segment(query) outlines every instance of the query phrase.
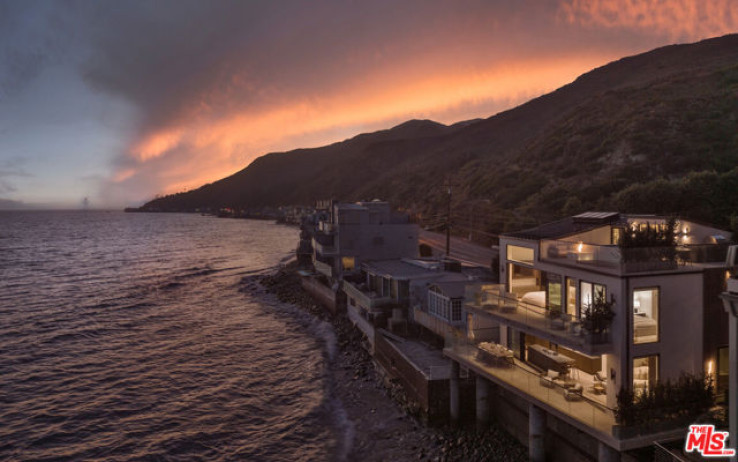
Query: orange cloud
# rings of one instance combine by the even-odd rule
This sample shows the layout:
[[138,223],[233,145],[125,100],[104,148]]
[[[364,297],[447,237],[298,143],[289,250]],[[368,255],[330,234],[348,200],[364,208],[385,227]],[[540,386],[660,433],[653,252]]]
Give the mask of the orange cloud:
[[[130,156],[135,162],[137,171],[160,169],[156,174],[161,193],[174,193],[219,179],[244,167],[259,155],[272,151],[327,144],[367,131],[385,128],[411,118],[429,118],[445,123],[457,122],[459,112],[465,114],[466,118],[487,117],[497,110],[502,110],[570,82],[581,73],[593,68],[615,56],[579,56],[566,58],[529,60],[491,65],[485,69],[429,73],[425,65],[406,69],[399,80],[396,68],[381,70],[359,82],[350,83],[328,95],[309,98],[269,109],[257,111],[246,109],[212,120],[202,116],[183,124],[152,133],[139,141],[130,149]],[[181,156],[178,162],[163,162],[162,157]],[[126,172],[117,174],[127,179],[133,176]],[[199,107],[203,102],[192,102]]]
[[183,129],[173,129],[156,133],[145,138],[131,149],[131,152],[135,158],[141,161],[145,161],[158,156],[178,145],[182,139],[183,133]]
[[738,3],[734,0],[673,0],[668,1],[658,0],[566,0],[559,8],[560,18],[571,24],[579,24],[590,27],[619,28],[633,28],[665,34],[673,39],[694,40],[723,35],[738,31]]

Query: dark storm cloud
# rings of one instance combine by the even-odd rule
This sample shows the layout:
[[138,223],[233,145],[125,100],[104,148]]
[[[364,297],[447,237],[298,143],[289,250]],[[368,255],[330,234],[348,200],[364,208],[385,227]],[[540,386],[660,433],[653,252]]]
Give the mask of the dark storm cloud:
[[[323,144],[415,117],[441,119],[445,122],[487,116],[570,81],[580,73],[619,57],[666,44],[675,37],[695,39],[735,28],[734,22],[711,19],[706,29],[698,16],[736,18],[719,12],[735,12],[730,0],[633,1],[535,0],[470,0],[448,1],[410,0],[333,1],[161,0],[58,0],[52,1],[0,0],[0,103],[25,89],[49,67],[66,67],[87,94],[78,89],[70,92],[71,100],[90,95],[124,114],[112,150],[100,154],[112,170],[101,191],[110,201],[148,198],[156,192],[178,190],[236,171],[265,151]],[[14,117],[0,108],[0,134]],[[49,93],[70,91],[70,86],[59,83]],[[6,191],[15,186],[7,175],[3,187]],[[47,144],[54,147],[57,140],[51,133]],[[17,139],[11,147],[16,148],[24,142]],[[47,106],[38,113],[53,112]]]

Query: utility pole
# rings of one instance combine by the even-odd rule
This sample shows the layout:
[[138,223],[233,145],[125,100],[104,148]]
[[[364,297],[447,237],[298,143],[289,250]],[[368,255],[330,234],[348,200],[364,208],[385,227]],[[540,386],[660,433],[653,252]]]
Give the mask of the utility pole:
[[447,185],[447,189],[448,197],[447,206],[446,229],[446,258],[450,258],[450,239],[451,217],[451,194],[452,194],[450,182]]

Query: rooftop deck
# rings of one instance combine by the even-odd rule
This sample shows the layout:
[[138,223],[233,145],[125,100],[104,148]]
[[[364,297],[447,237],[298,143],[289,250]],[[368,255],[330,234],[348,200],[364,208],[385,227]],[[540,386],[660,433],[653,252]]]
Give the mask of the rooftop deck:
[[664,271],[687,270],[693,269],[695,265],[724,263],[727,250],[727,244],[682,245],[673,247],[622,248],[617,245],[598,245],[575,241],[545,239],[540,241],[540,248],[539,259],[544,262],[560,264],[571,266],[586,267],[613,274],[625,274],[656,271]]

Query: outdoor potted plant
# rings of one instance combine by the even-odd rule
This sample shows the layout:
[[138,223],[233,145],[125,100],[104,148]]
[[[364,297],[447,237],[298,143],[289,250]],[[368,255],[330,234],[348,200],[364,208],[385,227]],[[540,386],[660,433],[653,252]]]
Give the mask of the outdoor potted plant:
[[590,335],[595,339],[602,339],[607,333],[615,315],[613,308],[615,304],[614,298],[608,302],[603,294],[597,294],[592,304],[583,311],[582,320],[582,327],[588,335]]

